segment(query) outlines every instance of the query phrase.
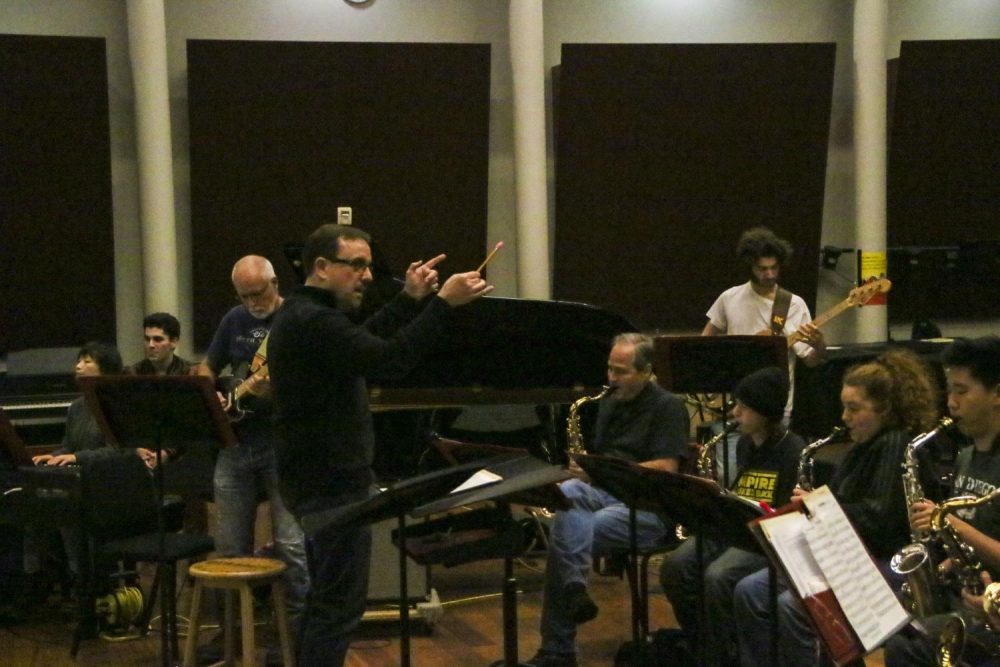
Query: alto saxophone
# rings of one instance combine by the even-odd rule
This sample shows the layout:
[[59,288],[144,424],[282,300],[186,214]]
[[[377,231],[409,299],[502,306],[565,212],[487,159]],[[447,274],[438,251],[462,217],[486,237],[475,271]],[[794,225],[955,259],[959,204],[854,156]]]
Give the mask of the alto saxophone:
[[[890,565],[891,570],[907,579],[900,589],[908,604],[909,610],[919,618],[947,612],[950,608],[949,596],[937,576],[937,567],[928,544],[930,536],[913,530],[911,534],[912,542],[901,549],[891,558]],[[918,450],[942,431],[953,425],[953,420],[944,416],[933,430],[919,435],[908,443],[905,451],[903,467],[905,471],[902,477],[906,504],[910,508],[914,503],[926,500],[919,478],[919,467]]]
[[932,534],[939,539],[947,556],[954,561],[958,583],[963,587],[967,587],[974,595],[981,595],[984,588],[980,577],[981,565],[972,546],[965,542],[954,528],[947,520],[947,516],[957,510],[978,506],[992,501],[1000,495],[1000,487],[982,497],[962,496],[950,499],[942,503],[932,511],[930,521]]
[[946,622],[936,641],[935,652],[935,659],[937,667],[959,667],[963,664],[961,658],[965,645],[966,631],[965,623],[961,616],[953,615]]
[[716,463],[715,450],[717,445],[724,440],[739,426],[738,422],[732,421],[725,423],[723,430],[704,443],[697,459],[696,468],[698,476],[708,479],[716,480]]
[[[723,430],[704,443],[699,453],[696,463],[697,476],[714,481],[716,481],[716,469],[715,450],[717,445],[739,426],[738,422],[731,421],[725,423]],[[687,528],[681,524],[676,524],[675,529],[675,536],[680,541],[688,540],[689,534]]]
[[797,485],[805,491],[812,491],[814,487],[813,468],[814,457],[817,450],[839,438],[845,433],[846,429],[842,426],[835,426],[828,436],[807,445],[802,451],[800,455],[797,477]]
[[566,432],[568,454],[586,454],[586,450],[583,444],[583,439],[580,424],[579,411],[580,407],[586,403],[599,400],[612,391],[617,387],[611,386],[604,386],[598,394],[591,396],[584,396],[579,398],[572,403],[568,412]]

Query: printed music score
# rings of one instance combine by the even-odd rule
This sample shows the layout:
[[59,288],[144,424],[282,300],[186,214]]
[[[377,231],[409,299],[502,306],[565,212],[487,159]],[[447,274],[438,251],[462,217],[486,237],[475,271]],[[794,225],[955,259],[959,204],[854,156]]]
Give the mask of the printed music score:
[[771,559],[784,573],[803,604],[834,662],[840,665],[876,648],[911,620],[875,564],[830,489],[824,485],[803,498],[803,502],[789,504],[766,516],[751,523],[751,529]]

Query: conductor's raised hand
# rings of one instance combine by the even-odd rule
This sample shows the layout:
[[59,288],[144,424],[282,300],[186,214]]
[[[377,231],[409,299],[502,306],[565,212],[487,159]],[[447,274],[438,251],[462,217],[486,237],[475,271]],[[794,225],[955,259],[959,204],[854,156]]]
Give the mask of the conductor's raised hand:
[[426,262],[416,261],[410,264],[406,272],[404,291],[409,297],[419,300],[437,291],[439,286],[439,277],[435,266],[446,258],[446,254],[441,254]]
[[445,300],[450,306],[458,306],[466,304],[492,291],[494,287],[485,281],[477,270],[464,273],[454,274],[440,288],[438,296]]

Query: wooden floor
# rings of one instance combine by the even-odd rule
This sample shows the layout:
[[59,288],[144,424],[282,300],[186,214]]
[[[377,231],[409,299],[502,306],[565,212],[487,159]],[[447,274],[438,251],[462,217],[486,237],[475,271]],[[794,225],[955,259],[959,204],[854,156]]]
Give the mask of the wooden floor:
[[[498,593],[502,578],[502,562],[488,561],[448,569],[434,568],[430,582],[442,601],[443,613],[430,629],[422,621],[416,624],[411,646],[411,663],[416,667],[446,665],[450,667],[484,666],[503,657],[501,598]],[[54,596],[48,603],[37,608],[27,621],[0,629],[0,664],[10,667],[113,666],[129,667],[160,664],[160,639],[156,632],[143,639],[114,642],[98,639],[85,641],[75,662],[69,655],[73,626],[71,611]],[[580,666],[585,667],[610,666],[619,646],[630,637],[630,614],[627,583],[616,578],[594,575],[589,588],[601,609],[597,620],[581,626],[578,638]],[[527,659],[537,650],[543,559],[518,561],[514,572],[519,582],[518,617],[519,658]],[[348,667],[380,667],[399,664],[398,623],[366,621],[348,656]],[[651,602],[651,628],[675,627],[674,617],[664,597],[657,592]],[[185,586],[180,597],[180,612],[187,615],[189,592]],[[649,569],[651,590],[657,591],[656,575],[658,563],[652,562]],[[882,667],[881,654],[877,653],[867,659],[867,667]],[[265,627],[257,635],[271,633]]]

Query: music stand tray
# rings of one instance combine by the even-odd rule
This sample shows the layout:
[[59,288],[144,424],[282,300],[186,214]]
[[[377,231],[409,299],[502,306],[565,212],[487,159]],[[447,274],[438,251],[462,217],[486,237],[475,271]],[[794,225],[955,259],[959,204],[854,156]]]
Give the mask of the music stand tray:
[[[87,404],[108,441],[122,448],[147,448],[156,452],[157,464],[155,468],[157,515],[157,531],[159,535],[159,567],[165,567],[165,520],[163,515],[164,481],[162,450],[172,448],[183,450],[214,445],[221,447],[235,445],[237,441],[210,379],[202,376],[118,376],[79,377],[79,384]],[[165,667],[177,659],[177,638],[168,617],[174,613],[173,592],[162,586],[160,605],[164,620],[161,635],[161,658]]]
[[[368,499],[314,514],[303,518],[302,525],[307,535],[314,534],[322,530],[334,530],[375,523],[394,517],[397,521],[399,533],[403,533],[405,526],[405,515],[416,507],[449,492],[490,462],[473,461],[462,465],[446,468],[396,482]],[[400,663],[402,667],[410,667],[410,638],[407,570],[406,565],[406,553],[401,549],[399,553],[400,617]],[[455,495],[466,497],[464,493]]]
[[[528,454],[518,458],[502,460],[485,468],[502,478],[500,482],[459,493],[454,493],[416,508],[409,513],[413,518],[420,518],[448,511],[461,506],[490,501],[500,504],[504,515],[510,519],[509,504],[522,502],[527,499],[537,501],[540,497],[547,498],[546,506],[565,508],[568,501],[555,484],[572,476],[565,468],[547,463]],[[503,610],[504,652],[503,659],[494,663],[492,667],[517,667],[523,663],[518,663],[516,589],[517,583],[513,573],[513,558],[521,555],[508,549],[490,556],[494,558],[504,558],[504,579],[502,592]],[[405,549],[407,540],[403,537],[401,541]]]

